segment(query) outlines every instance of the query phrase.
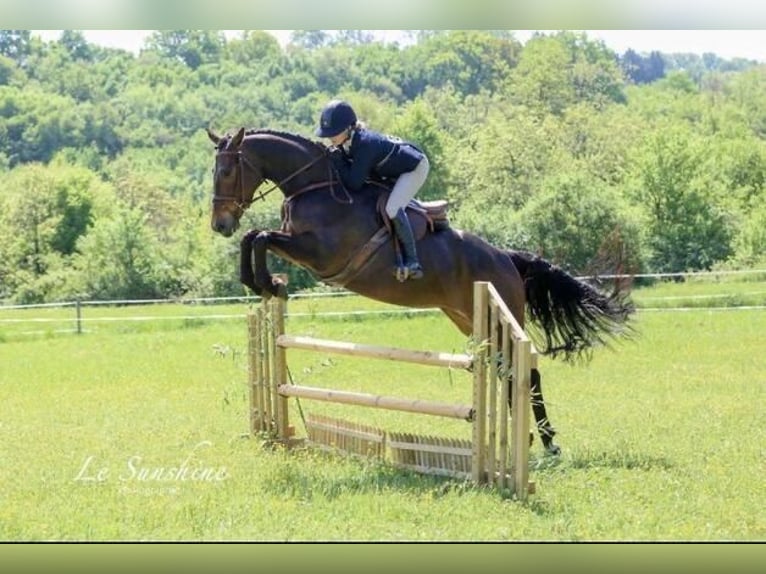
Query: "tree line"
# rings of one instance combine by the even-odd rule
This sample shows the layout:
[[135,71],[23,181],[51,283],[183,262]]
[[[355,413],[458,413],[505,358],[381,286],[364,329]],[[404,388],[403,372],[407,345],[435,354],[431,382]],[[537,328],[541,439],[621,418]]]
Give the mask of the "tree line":
[[[0,301],[39,302],[76,298],[129,298],[237,295],[243,292],[236,275],[238,240],[218,237],[209,230],[213,150],[203,128],[229,132],[241,127],[267,127],[312,135],[322,105],[333,97],[347,98],[370,127],[417,142],[430,155],[432,170],[420,199],[450,199],[452,225],[478,233],[500,247],[534,251],[574,272],[671,272],[766,264],[766,69],[753,62],[678,54],[617,54],[582,33],[537,34],[522,46],[509,31],[411,31],[407,43],[382,43],[365,31],[298,30],[284,47],[266,31],[246,31],[231,40],[218,31],[180,30],[152,32],[139,54],[89,44],[80,31],[64,31],[58,41],[45,42],[23,30],[2,30],[0,40]],[[273,228],[279,223],[279,198],[271,197],[251,208],[242,227]],[[284,262],[273,261],[297,289],[316,286],[312,277]]]

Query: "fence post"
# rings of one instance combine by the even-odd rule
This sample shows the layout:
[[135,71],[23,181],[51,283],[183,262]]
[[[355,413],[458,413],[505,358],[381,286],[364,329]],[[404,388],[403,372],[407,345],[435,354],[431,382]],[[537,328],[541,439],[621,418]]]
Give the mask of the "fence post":
[[81,335],[82,331],[82,319],[81,306],[81,302],[78,298],[75,303],[76,315],[76,333]]
[[[475,483],[480,484],[485,483],[485,476],[487,455],[486,445],[487,415],[487,343],[489,327],[488,322],[488,306],[489,294],[486,282],[475,282],[474,286],[473,299],[474,310],[473,333],[474,356],[473,369],[473,405],[474,411],[473,436],[472,479]],[[492,480],[489,476],[486,480]]]

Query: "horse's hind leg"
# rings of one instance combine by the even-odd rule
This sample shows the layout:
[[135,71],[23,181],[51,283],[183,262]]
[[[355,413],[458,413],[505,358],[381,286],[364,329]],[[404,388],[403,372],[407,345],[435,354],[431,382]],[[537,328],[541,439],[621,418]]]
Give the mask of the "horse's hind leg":
[[[531,369],[531,378],[530,391],[532,407],[537,429],[544,447],[549,454],[555,455],[559,455],[561,451],[560,447],[553,442],[553,438],[556,433],[548,418],[542,391],[541,382],[541,376],[539,370],[535,367]],[[460,313],[446,309],[441,309],[464,334],[469,335],[472,333],[472,320]],[[508,400],[509,408],[513,407],[510,395]],[[533,436],[530,432],[530,443]]]
[[[532,408],[536,423],[538,433],[546,451],[552,455],[559,455],[561,451],[560,447],[552,442],[556,432],[548,418],[542,393],[541,382],[541,377],[538,368],[531,368],[531,374],[530,395]],[[512,399],[509,395],[508,403],[510,409],[512,406]],[[532,441],[532,434],[530,431],[530,445]]]
[[536,367],[531,369],[531,389],[530,389],[532,408],[535,417],[537,429],[544,447],[549,454],[556,455],[560,455],[561,451],[560,447],[553,442],[553,438],[556,433],[549,420],[547,414],[541,386],[541,376],[539,371]]

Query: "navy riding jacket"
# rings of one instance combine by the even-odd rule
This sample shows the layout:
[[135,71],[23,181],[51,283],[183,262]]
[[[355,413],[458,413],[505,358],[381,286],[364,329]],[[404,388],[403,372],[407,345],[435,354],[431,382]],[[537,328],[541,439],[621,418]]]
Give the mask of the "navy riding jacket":
[[365,180],[372,178],[377,179],[395,179],[404,173],[413,171],[424,157],[424,153],[413,144],[366,129],[358,129],[353,132],[349,152],[343,147],[338,151],[331,154],[333,162],[345,187],[351,191],[357,191],[363,187]]

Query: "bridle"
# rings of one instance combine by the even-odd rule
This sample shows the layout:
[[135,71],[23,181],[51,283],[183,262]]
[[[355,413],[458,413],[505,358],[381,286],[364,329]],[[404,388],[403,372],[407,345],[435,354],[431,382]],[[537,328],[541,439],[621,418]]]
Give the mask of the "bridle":
[[[237,163],[240,194],[238,200],[233,200],[239,210],[244,211],[255,201],[255,196],[247,200],[244,179],[244,170],[246,166],[261,177],[261,182],[267,179],[259,168],[255,166],[241,150],[221,150],[216,153],[216,163],[219,156],[237,156]],[[264,201],[266,196],[310,168],[326,156],[319,155],[280,181],[264,192],[259,191],[258,198]],[[329,169],[330,176],[328,182],[313,183],[291,194],[294,197],[308,191],[330,185],[332,195],[335,199],[334,188],[334,181],[332,175],[332,169]],[[233,197],[217,195],[214,193],[212,200],[213,204],[226,201],[232,201]]]

